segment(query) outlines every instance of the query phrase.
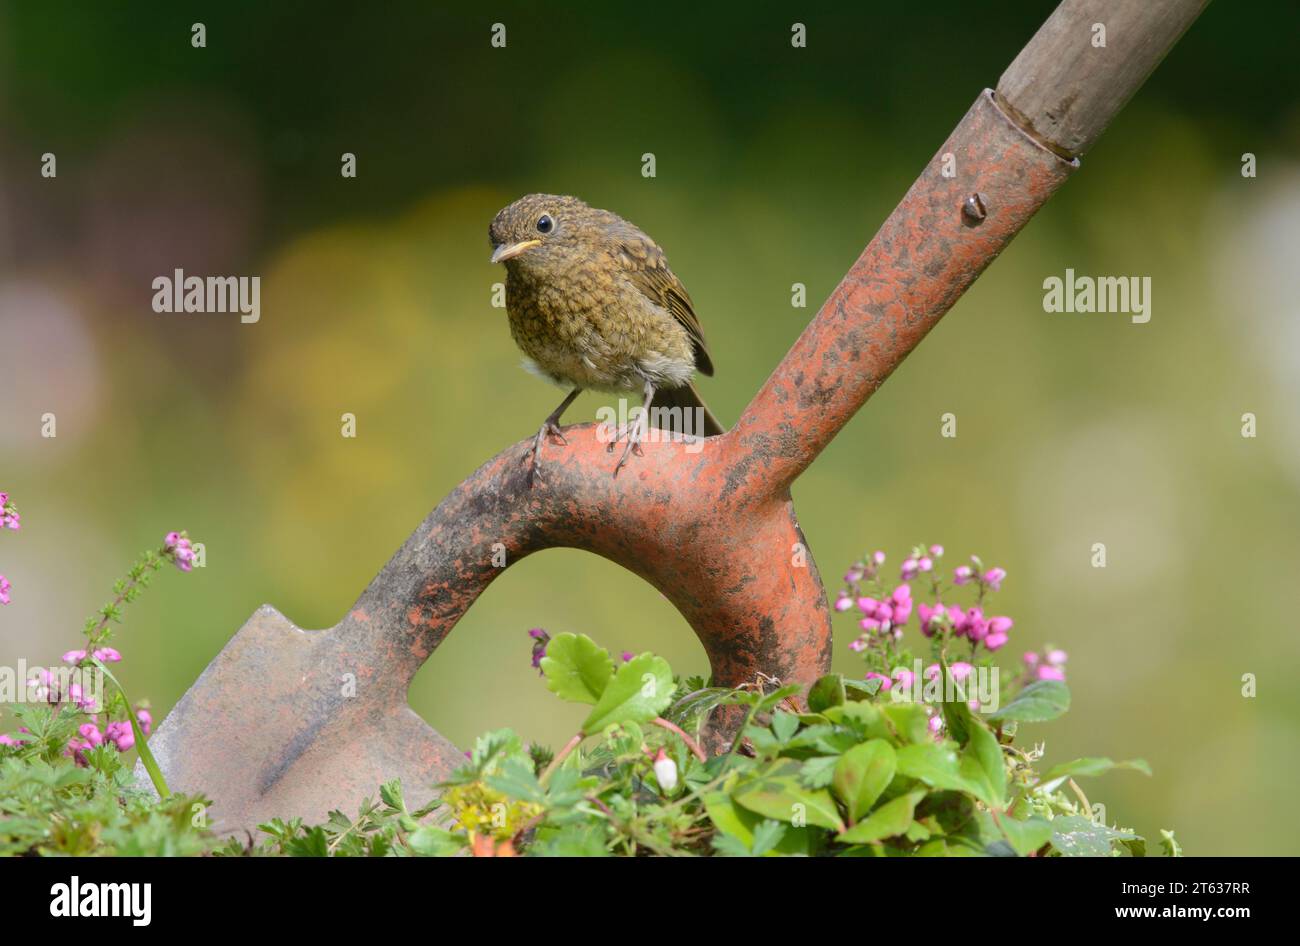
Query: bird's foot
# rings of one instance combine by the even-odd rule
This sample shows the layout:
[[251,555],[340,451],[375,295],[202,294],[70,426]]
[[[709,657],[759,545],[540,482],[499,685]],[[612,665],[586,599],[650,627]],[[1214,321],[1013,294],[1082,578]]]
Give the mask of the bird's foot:
[[612,453],[617,443],[630,433],[634,426],[633,424],[627,424],[615,428],[613,434],[606,447],[608,453]]
[[[645,432],[645,414],[643,413],[636,421],[627,428],[627,443],[612,474],[616,477],[619,471],[627,462],[630,455],[634,453],[638,456],[644,456],[641,446],[641,442]],[[608,450],[612,450],[614,443],[610,443]]]
[[547,440],[553,438],[558,441],[558,445],[567,445],[567,440],[557,422],[549,418],[540,427],[529,452],[529,471],[528,478],[529,486],[543,482],[538,471],[539,458],[542,447]]

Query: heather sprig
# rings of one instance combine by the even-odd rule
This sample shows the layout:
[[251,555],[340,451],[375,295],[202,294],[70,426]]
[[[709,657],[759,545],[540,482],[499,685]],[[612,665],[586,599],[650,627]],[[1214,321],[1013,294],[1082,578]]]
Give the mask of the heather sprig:
[[[0,530],[18,531],[21,527],[21,518],[7,491],[0,491]],[[11,582],[0,572],[0,605],[8,605],[11,601]]]

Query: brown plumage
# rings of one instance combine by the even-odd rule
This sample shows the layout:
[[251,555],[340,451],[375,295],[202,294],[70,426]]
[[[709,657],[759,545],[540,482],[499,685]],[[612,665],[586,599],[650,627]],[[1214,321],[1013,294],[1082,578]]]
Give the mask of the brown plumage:
[[695,370],[712,376],[713,364],[689,295],[670,268],[661,248],[637,227],[608,211],[593,208],[574,197],[532,193],[500,210],[489,229],[494,261],[506,265],[506,304],[512,336],[526,357],[526,368],[573,390],[543,424],[534,441],[532,463],[535,472],[538,454],[548,434],[563,439],[557,422],[582,389],[619,393],[642,392],[644,409],[627,432],[627,443],[614,471],[616,475],[645,434],[653,400],[660,425],[679,433],[711,436],[725,431],[704,405],[691,383]]

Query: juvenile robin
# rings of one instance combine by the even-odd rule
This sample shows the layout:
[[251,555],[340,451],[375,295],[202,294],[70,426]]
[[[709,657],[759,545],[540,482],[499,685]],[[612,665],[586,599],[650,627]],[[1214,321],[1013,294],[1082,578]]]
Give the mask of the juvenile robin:
[[[541,449],[549,436],[565,444],[558,420],[582,390],[643,393],[643,409],[626,432],[627,442],[613,471],[616,476],[645,436],[651,405],[682,410],[657,412],[675,432],[711,437],[725,430],[702,402],[691,381],[696,370],[711,376],[714,368],[690,296],[670,268],[661,248],[641,230],[612,212],[591,207],[575,197],[531,193],[499,211],[489,228],[493,262],[506,264],[506,305],[512,336],[525,355],[524,368],[572,390],[540,426],[531,451],[530,477],[535,475]],[[624,434],[619,430],[608,449]]]

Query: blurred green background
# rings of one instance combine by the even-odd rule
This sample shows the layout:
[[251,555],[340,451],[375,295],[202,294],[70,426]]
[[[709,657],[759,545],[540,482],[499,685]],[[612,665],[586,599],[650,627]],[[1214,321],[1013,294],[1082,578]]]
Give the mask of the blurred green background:
[[[169,571],[133,610],[119,641],[123,683],[165,712],[257,606],[269,601],[304,628],[333,625],[426,512],[483,460],[534,430],[558,393],[520,370],[503,311],[492,307],[486,226],[498,208],[526,191],[572,192],[634,220],[660,241],[696,302],[719,369],[701,390],[724,422],[731,423],[982,88],[991,85],[1055,4],[939,1],[924,4],[558,5],[309,4],[13,4],[0,6],[0,484],[19,504],[25,528],[0,535],[0,569],[14,584],[14,603],[0,610],[0,663],[55,661],[136,554],[181,527],[207,546],[207,567],[185,577]],[[1031,730],[1052,763],[1085,754],[1149,758],[1155,778],[1121,772],[1088,789],[1113,819],[1149,835],[1174,826],[1190,854],[1300,852],[1292,788],[1300,774],[1300,711],[1297,568],[1300,563],[1300,76],[1293,66],[1300,11],[1293,3],[1214,4],[1083,162],[1083,167],[795,486],[799,517],[829,587],[862,550],[943,542],[949,568],[974,552],[1010,571],[998,608],[1017,620],[1008,659],[1048,641],[1069,650],[1074,709],[1063,721]],[[582,711],[555,701],[529,666],[527,628],[585,632],[613,649],[655,649],[681,672],[704,672],[703,648],[661,595],[608,561],[557,549],[512,568],[491,587],[416,679],[411,704],[456,743],[500,725],[555,744],[570,735]],[[179,267],[190,273],[262,275],[262,319],[153,313],[151,279]],[[1153,277],[1153,319],[1044,313],[1042,281],[1065,271]],[[858,673],[847,617],[838,627],[836,668]],[[599,399],[584,394],[569,420],[592,419]],[[941,413],[959,416],[957,439],[939,437]],[[791,308],[791,283],[808,285],[809,308]],[[340,177],[340,154],[358,155],[358,178]],[[791,23],[807,24],[808,48],[790,47]],[[357,414],[358,438],[340,437],[341,413]],[[1090,567],[1092,543],[1107,544],[1109,567]],[[57,154],[57,179],[39,176],[42,153]],[[491,23],[507,25],[507,48],[489,46]],[[1242,153],[1258,155],[1258,178],[1241,177]],[[40,416],[57,414],[57,438],[40,437]],[[1258,438],[1240,436],[1245,411],[1258,415]],[[194,21],[207,24],[207,48],[190,47]],[[656,153],[657,178],[641,177],[642,153]],[[1245,673],[1258,674],[1258,698],[1241,697]]]

